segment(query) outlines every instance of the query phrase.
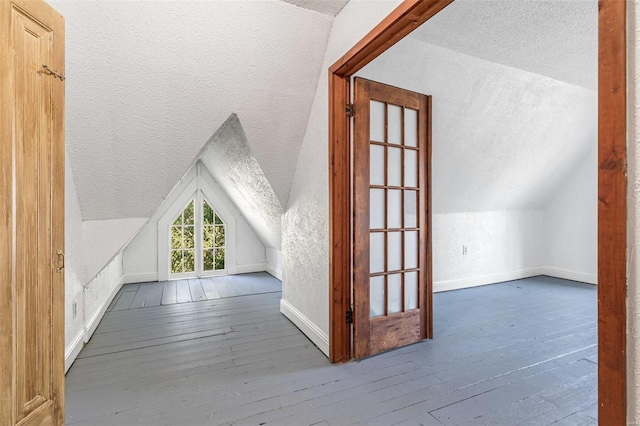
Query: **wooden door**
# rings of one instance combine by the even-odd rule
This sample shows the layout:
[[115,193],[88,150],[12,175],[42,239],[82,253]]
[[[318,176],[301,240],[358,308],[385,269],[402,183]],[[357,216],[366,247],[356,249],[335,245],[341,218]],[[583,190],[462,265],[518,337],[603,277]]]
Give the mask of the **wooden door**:
[[18,1],[0,0],[0,396],[0,425],[60,425],[64,423],[64,275],[64,83],[61,76],[64,71],[64,19],[42,1]]
[[354,275],[353,287],[354,307],[354,358],[361,358],[432,337],[432,311],[430,209],[430,97],[356,77],[354,95]]

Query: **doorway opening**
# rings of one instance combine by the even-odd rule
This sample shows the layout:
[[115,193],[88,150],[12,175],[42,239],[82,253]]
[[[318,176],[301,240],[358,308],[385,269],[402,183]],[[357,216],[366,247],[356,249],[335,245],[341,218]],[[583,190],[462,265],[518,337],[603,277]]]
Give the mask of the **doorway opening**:
[[[624,172],[626,139],[625,60],[625,2],[601,2],[599,9],[598,151],[599,155],[598,182],[598,342],[599,417],[613,424],[624,424],[626,413],[625,329],[626,321],[626,180]],[[405,1],[330,68],[329,100],[330,210],[330,357],[333,362],[344,362],[351,358],[350,327],[344,323],[344,312],[349,311],[351,302],[350,285],[351,280],[350,247],[351,226],[350,221],[351,196],[350,191],[351,156],[349,140],[350,128],[349,118],[345,113],[345,106],[349,103],[350,77],[398,41],[452,2],[447,1]]]

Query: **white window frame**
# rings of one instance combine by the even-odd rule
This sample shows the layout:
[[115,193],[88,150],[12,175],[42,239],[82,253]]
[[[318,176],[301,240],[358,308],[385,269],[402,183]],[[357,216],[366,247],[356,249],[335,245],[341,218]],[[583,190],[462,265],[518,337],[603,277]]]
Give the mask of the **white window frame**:
[[[225,196],[219,187],[202,167],[201,163],[197,163],[197,175],[187,184],[181,193],[158,221],[158,279],[162,281],[232,274],[236,274],[236,245],[235,218],[231,210],[224,201]],[[195,255],[195,272],[172,274],[170,270],[170,253],[171,225],[192,199],[194,199],[195,237],[194,243]],[[202,240],[203,212],[202,203],[205,199],[225,224],[225,270],[203,271],[202,256],[203,245]]]

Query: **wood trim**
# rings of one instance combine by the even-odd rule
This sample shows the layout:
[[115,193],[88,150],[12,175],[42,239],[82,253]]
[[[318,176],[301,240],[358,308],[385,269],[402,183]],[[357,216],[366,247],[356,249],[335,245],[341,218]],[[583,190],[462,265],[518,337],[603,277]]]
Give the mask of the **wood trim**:
[[[370,157],[363,154],[369,150],[370,106],[369,100],[371,88],[370,81],[357,78],[353,82],[354,90],[354,130],[353,165],[354,169],[353,188],[369,186]],[[353,331],[353,358],[362,358],[371,354],[370,341],[369,300],[370,296],[369,287],[353,285],[354,326]],[[354,220],[353,253],[353,282],[369,282],[370,272],[369,261],[370,233],[368,222]],[[370,207],[369,193],[354,190],[352,194],[353,198],[353,218],[359,217],[369,217]],[[384,182],[387,183],[387,158],[385,154]],[[383,274],[385,285],[386,290],[387,276]],[[385,244],[385,267],[387,257]],[[382,234],[386,239],[386,230]],[[387,214],[385,209],[385,226]],[[385,315],[387,305],[385,300]]]
[[448,5],[454,0],[405,0],[371,31],[335,63],[329,69],[329,73],[343,76],[350,76],[370,62]]
[[330,240],[329,251],[330,304],[329,308],[330,320],[329,339],[330,343],[329,356],[331,362],[345,362],[351,359],[351,346],[350,326],[346,325],[345,314],[351,307],[351,223],[350,164],[351,158],[349,142],[350,128],[350,121],[345,109],[350,97],[350,78],[329,73],[329,163],[330,167],[329,178],[329,236]]
[[[626,421],[626,170],[626,2],[614,0],[599,0],[599,159],[598,182],[599,203],[598,234],[598,266],[599,292],[598,296],[599,390],[599,418],[608,425],[624,425]],[[350,206],[349,178],[350,174],[349,121],[344,114],[344,106],[349,98],[349,77],[454,0],[406,0],[334,64],[329,68],[329,74],[330,238],[330,361],[335,362],[347,361],[350,357],[350,329],[344,326],[343,315],[350,303],[350,252],[348,248],[350,229]]]
[[626,229],[626,37],[625,31],[627,2],[609,0],[599,2],[599,6],[598,127],[598,326],[598,394],[600,423],[610,425],[626,425]]

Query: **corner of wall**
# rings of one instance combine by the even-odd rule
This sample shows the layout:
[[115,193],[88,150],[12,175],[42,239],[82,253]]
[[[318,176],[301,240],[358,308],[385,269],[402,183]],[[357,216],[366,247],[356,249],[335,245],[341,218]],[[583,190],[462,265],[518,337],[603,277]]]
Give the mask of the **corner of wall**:
[[280,303],[280,312],[284,315],[299,329],[328,357],[329,355],[329,342],[328,335],[291,304],[285,300],[283,298]]
[[88,343],[109,306],[112,301],[115,297],[123,284],[122,253],[119,253],[109,262],[97,276],[84,287],[83,292],[83,296],[85,304],[83,314],[83,327],[74,337],[72,341],[68,343],[65,352],[65,373],[69,369],[85,344]]

